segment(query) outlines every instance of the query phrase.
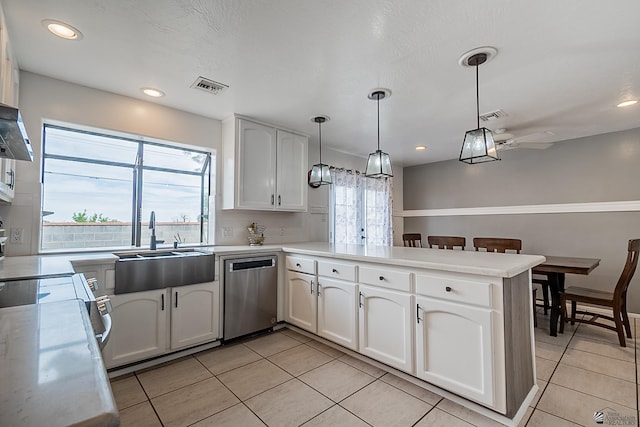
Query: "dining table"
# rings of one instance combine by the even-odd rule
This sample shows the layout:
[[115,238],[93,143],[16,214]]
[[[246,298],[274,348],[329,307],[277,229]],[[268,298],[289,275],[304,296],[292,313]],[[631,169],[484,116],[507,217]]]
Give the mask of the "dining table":
[[570,257],[542,255],[546,257],[546,261],[532,268],[532,274],[546,275],[551,296],[550,319],[550,336],[557,336],[558,321],[561,316],[560,293],[564,291],[565,274],[572,274],[587,275],[597,267],[601,260],[596,258],[592,258]]

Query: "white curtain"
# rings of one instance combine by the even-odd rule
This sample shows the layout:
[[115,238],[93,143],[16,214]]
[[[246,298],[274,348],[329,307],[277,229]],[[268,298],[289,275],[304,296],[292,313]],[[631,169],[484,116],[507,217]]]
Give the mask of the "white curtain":
[[362,178],[360,174],[352,171],[334,169],[332,173],[333,175],[333,181],[331,194],[332,234],[332,243],[363,244],[363,237],[364,233],[362,219]]
[[365,184],[365,213],[364,217],[366,234],[366,244],[375,245],[392,246],[392,182],[390,178],[364,178]]
[[338,169],[332,170],[333,180],[331,195],[330,211],[331,219],[331,242],[336,243],[382,245],[392,246],[392,194],[391,179],[373,178],[366,178],[357,172]]

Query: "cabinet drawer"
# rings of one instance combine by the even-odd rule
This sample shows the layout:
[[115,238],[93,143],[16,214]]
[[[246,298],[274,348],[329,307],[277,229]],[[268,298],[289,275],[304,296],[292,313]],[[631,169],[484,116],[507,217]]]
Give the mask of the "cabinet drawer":
[[407,271],[396,270],[387,268],[382,268],[371,265],[359,266],[359,282],[372,285],[408,292],[411,292],[411,273]]
[[286,256],[286,263],[287,269],[304,273],[316,275],[315,260],[308,258],[301,257],[295,256]]
[[491,296],[492,292],[492,283],[487,281],[455,277],[436,274],[416,274],[416,293],[422,295],[453,301],[490,307],[492,302]]
[[357,266],[354,264],[349,264],[345,263],[335,262],[331,260],[325,260],[321,261],[319,260],[317,265],[318,271],[318,275],[321,276],[339,279],[347,281],[356,282],[356,272]]

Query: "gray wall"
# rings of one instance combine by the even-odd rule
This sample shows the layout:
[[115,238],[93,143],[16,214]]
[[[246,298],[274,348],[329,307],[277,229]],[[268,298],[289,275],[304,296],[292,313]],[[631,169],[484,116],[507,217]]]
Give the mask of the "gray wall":
[[[501,152],[502,161],[470,166],[454,160],[404,168],[404,207],[405,215],[411,210],[534,205],[597,202],[640,201],[640,128],[625,131],[560,142],[545,150],[517,149]],[[421,232],[425,241],[427,235],[458,235],[467,237],[467,249],[472,249],[472,237],[477,236],[496,236],[523,239],[523,252],[553,255],[601,258],[600,266],[588,276],[567,275],[567,284],[612,290],[624,265],[628,239],[640,238],[640,211],[636,210],[627,212],[532,213],[513,215],[464,215],[405,217],[403,229],[407,232]],[[640,314],[640,271],[630,285],[628,309]]]

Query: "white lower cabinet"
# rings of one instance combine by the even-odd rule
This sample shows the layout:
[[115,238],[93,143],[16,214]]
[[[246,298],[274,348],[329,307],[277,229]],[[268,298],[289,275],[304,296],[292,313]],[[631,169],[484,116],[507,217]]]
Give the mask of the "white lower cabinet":
[[162,354],[167,350],[168,326],[168,313],[169,305],[167,289],[158,290],[123,294],[111,295],[110,298],[113,311],[111,312],[112,324],[111,334],[103,352],[103,357],[107,368],[118,366],[134,362]]
[[317,322],[317,334],[322,337],[356,351],[358,347],[357,332],[357,285],[344,281],[319,277],[317,287],[317,309],[318,313]]
[[212,341],[220,337],[220,294],[219,281],[151,291],[110,295],[112,307],[112,327],[111,334],[103,352],[103,356],[107,369],[139,361],[166,353],[170,351]]
[[359,285],[359,352],[408,373],[413,373],[413,334],[412,329],[414,313],[413,296],[407,293],[368,286]]
[[496,402],[494,386],[495,380],[494,371],[492,309],[473,306],[418,296],[416,300],[417,305],[416,350],[416,376],[428,382],[483,404],[494,406]]
[[220,336],[220,291],[218,281],[175,288],[172,288],[171,293],[172,306],[171,313],[171,346],[172,350],[214,340]]
[[286,319],[289,323],[311,332],[316,333],[317,327],[317,312],[316,283],[314,275],[291,271],[287,271],[286,286],[287,295],[286,312]]

